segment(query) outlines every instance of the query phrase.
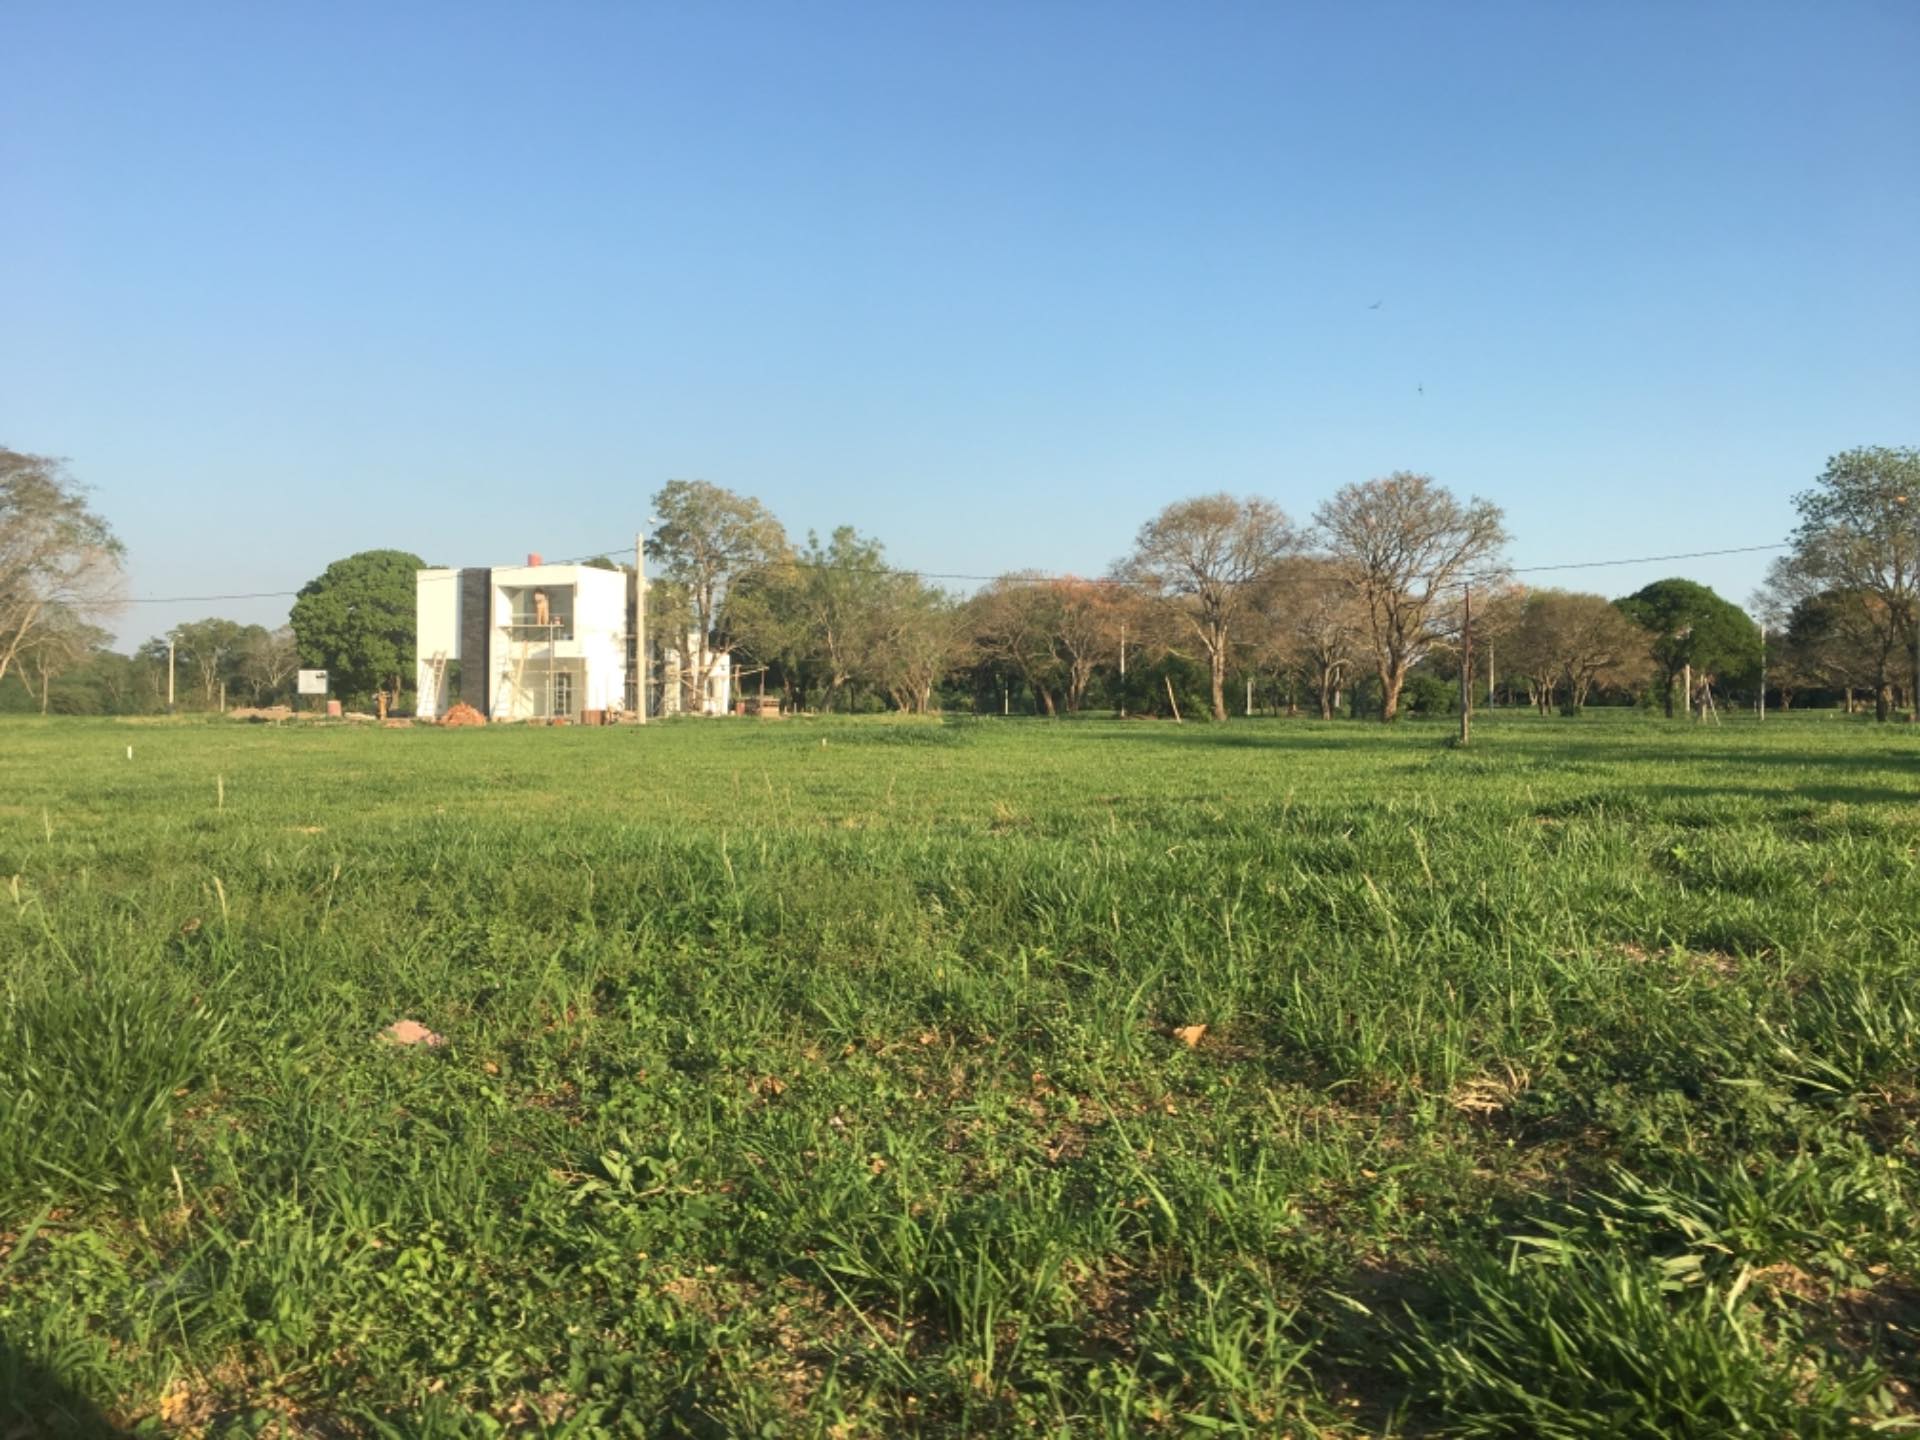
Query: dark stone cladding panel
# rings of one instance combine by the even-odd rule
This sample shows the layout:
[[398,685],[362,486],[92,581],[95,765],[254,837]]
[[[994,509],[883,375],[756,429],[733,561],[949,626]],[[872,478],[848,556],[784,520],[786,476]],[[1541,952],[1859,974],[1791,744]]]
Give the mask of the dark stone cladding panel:
[[461,700],[484,714],[488,712],[487,680],[491,672],[490,646],[491,570],[485,567],[463,569],[460,574],[460,650]]

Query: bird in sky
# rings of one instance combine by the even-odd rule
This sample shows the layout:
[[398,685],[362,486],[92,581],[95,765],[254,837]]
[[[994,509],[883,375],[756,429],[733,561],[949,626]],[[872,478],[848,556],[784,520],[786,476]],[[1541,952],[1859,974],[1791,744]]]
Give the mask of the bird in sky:
[[1383,304],[1383,301],[1377,300],[1367,307],[1370,310],[1377,310],[1381,308]]

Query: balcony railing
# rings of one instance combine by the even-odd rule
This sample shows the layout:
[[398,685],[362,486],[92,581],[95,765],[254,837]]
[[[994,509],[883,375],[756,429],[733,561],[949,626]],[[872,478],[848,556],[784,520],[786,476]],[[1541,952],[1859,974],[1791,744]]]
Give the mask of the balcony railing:
[[568,617],[555,617],[545,624],[540,624],[531,620],[514,619],[501,627],[510,641],[544,644],[556,641],[569,641],[574,638],[572,620]]

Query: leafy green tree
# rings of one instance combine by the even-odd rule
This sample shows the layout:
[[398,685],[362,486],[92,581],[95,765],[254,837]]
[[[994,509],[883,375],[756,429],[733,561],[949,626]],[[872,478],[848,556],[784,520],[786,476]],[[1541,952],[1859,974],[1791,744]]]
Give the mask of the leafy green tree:
[[809,532],[806,547],[784,568],[789,576],[781,598],[800,627],[798,638],[803,656],[814,662],[825,687],[822,709],[832,711],[837,698],[849,683],[874,677],[887,628],[891,575],[886,567],[883,547],[878,540],[860,536],[852,526],[838,526],[824,546],[816,534]]
[[94,688],[77,679],[91,660],[110,640],[106,631],[87,622],[75,608],[60,603],[45,608],[41,619],[16,652],[14,673],[26,692],[30,706],[42,713],[84,714],[99,713],[102,705]]
[[1673,717],[1673,683],[1684,671],[1691,670],[1696,688],[1717,681],[1739,685],[1757,675],[1760,658],[1759,628],[1746,612],[1706,586],[1680,577],[1655,582],[1614,603],[1647,633],[1650,651],[1664,681],[1666,715]]
[[1894,677],[1905,669],[1902,660],[1913,656],[1915,692],[1920,695],[1920,657],[1914,650],[1915,625],[1920,624],[1920,449],[1863,446],[1832,457],[1812,488],[1794,497],[1802,521],[1794,533],[1787,566],[1776,568],[1775,579],[1796,585],[1803,596],[1832,592],[1856,596],[1860,619],[1876,632],[1874,647],[1881,657],[1874,680],[1877,718],[1890,719]]
[[916,576],[891,576],[885,601],[886,631],[878,658],[876,679],[900,710],[923,715],[932,708],[935,689],[961,658],[966,644],[960,608],[947,592],[928,586]]
[[1889,668],[1892,630],[1885,622],[1883,602],[1872,594],[1849,590],[1825,590],[1799,598],[1787,616],[1779,668],[1787,677],[1845,693],[1851,714],[1853,692],[1865,689],[1880,693]]
[[[719,655],[730,654],[735,642],[730,604],[744,582],[786,558],[789,544],[782,525],[760,501],[704,481],[672,480],[652,497],[659,522],[646,546],[647,556],[661,566],[662,594],[649,590],[649,624],[670,620],[671,649],[691,648],[681,667],[683,687],[689,696],[704,694]],[[668,607],[668,595],[679,602]]]
[[416,635],[416,574],[424,562],[408,552],[387,549],[361,552],[335,562],[300,591],[289,614],[301,661],[307,667],[328,669],[333,690],[342,697],[361,701],[378,696],[396,700],[414,664]]

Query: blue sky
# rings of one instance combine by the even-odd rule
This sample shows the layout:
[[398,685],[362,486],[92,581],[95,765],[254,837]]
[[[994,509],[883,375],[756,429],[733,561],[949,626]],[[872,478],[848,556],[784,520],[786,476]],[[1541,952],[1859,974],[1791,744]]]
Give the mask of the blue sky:
[[[1268,494],[1300,518],[1339,484],[1406,467],[1505,505],[1523,565],[1768,542],[1791,525],[1790,498],[1842,447],[1920,444],[1920,6],[1912,4],[926,4],[128,5],[14,0],[0,11],[0,195],[0,445],[67,456],[129,545],[135,596],[292,589],[350,551],[392,545],[458,565],[617,547],[667,477],[702,477],[761,497],[797,532],[849,522],[885,541],[896,563],[938,571],[1101,570],[1162,503],[1211,489]],[[1765,556],[1599,573],[1584,581],[1615,594],[1678,569],[1744,598]],[[120,628],[131,641],[207,612],[273,623],[286,601],[132,606]]]

